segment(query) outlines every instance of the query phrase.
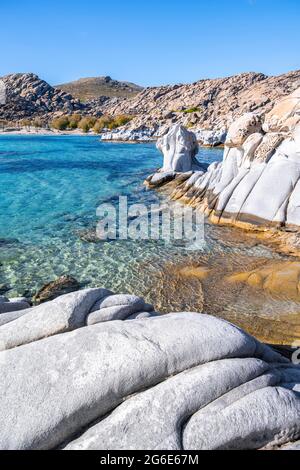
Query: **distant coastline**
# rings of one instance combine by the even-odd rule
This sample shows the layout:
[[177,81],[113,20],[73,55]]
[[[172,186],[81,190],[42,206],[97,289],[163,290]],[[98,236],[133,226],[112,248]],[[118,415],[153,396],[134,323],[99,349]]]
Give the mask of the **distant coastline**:
[[57,136],[76,135],[76,136],[80,135],[84,136],[91,135],[98,136],[100,135],[92,131],[86,132],[81,131],[78,129],[67,131],[60,131],[55,129],[39,128],[34,128],[30,129],[26,128],[10,128],[8,129],[0,129],[0,136],[7,135],[26,135],[30,136],[37,135],[46,135]]

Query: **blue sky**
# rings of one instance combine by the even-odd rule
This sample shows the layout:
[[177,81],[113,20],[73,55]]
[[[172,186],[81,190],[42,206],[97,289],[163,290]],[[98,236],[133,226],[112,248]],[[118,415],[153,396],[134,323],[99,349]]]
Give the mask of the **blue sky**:
[[249,71],[259,71],[268,74],[278,74],[300,68],[300,0],[105,0],[72,0],[39,0],[0,1],[0,35],[2,47],[0,55],[0,76],[14,72],[35,72],[53,85],[86,76],[109,75],[116,79],[132,81],[145,86],[169,83],[192,82],[200,79],[224,76]]

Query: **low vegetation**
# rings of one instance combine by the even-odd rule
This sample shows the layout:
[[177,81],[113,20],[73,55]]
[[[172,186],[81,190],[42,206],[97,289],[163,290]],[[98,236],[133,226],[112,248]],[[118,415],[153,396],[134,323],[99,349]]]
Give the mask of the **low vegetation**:
[[196,112],[200,112],[201,111],[199,107],[194,107],[187,109],[183,110],[184,115],[185,114],[188,114]]
[[62,130],[66,130],[69,126],[69,121],[68,116],[62,116],[58,118],[56,118],[51,122],[50,127],[54,128],[54,129],[62,131]]
[[197,112],[201,112],[201,108],[199,107],[194,107],[188,108],[186,109],[182,107],[182,108],[176,110],[176,109],[171,110],[172,113],[178,113],[189,114]]
[[55,118],[50,123],[38,117],[33,119],[25,118],[18,121],[11,122],[0,118],[0,130],[4,130],[11,127],[18,129],[24,128],[28,130],[35,128],[41,128],[48,129],[50,128],[61,131],[70,131],[78,129],[79,130],[86,133],[92,130],[96,133],[100,133],[105,129],[112,130],[127,124],[134,116],[125,114],[114,116],[104,115],[99,118],[92,116],[83,116],[79,114],[73,114],[69,115],[65,115]]
[[0,129],[3,130],[7,127],[8,123],[8,121],[4,120],[1,119],[0,122]]
[[128,115],[118,115],[114,117],[106,115],[104,115],[99,118],[98,119],[92,116],[80,116],[79,114],[68,115],[55,118],[49,126],[57,130],[71,130],[78,129],[84,132],[88,132],[92,130],[97,133],[99,133],[106,129],[112,130],[122,126],[128,123],[134,116]]

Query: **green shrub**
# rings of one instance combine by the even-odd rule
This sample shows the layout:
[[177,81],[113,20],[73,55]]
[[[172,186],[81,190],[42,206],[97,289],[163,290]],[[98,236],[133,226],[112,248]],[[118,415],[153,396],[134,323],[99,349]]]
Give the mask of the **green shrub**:
[[69,126],[69,120],[68,116],[62,116],[58,118],[55,118],[50,124],[52,128],[59,130],[66,130]]
[[103,131],[103,126],[100,120],[97,120],[93,128],[93,131],[96,133],[101,133],[102,129]]
[[23,120],[19,121],[19,125],[22,127],[29,128],[32,126],[32,121],[29,119],[21,119]]
[[108,115],[104,115],[99,118],[95,123],[93,127],[94,132],[99,133],[105,128],[112,130],[124,125],[128,123],[134,116],[123,114],[122,115],[118,115],[114,118]]
[[124,125],[131,121],[133,118],[133,116],[124,114],[123,115],[119,115],[115,117],[114,122],[116,125],[116,127],[119,127]]
[[44,124],[42,120],[39,118],[35,118],[32,123],[32,125],[36,128],[42,128]]
[[97,120],[98,119],[92,116],[87,116],[86,118],[88,121],[89,127],[92,128],[93,128],[93,127],[95,124]]
[[1,119],[0,122],[0,126],[3,130],[6,126],[7,128],[8,122],[8,121]]
[[112,130],[117,128],[118,126],[115,121],[116,120],[112,120],[112,122],[107,125],[108,129]]
[[98,133],[100,133],[104,128],[108,128],[112,121],[112,119],[110,116],[104,115],[98,119],[94,125],[93,130]]
[[200,110],[201,109],[197,107],[194,107],[187,109],[183,111],[184,114],[188,114],[196,112],[199,112]]

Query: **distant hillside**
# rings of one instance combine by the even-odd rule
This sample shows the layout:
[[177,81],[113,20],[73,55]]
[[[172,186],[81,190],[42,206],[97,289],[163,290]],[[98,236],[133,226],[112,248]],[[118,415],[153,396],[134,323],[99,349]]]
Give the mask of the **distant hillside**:
[[58,85],[54,88],[60,89],[83,101],[93,100],[98,98],[101,96],[127,98],[135,97],[143,88],[133,83],[127,82],[122,82],[115,80],[108,76],[103,77],[98,77],[84,78],[68,83]]
[[[37,118],[45,122],[62,115],[70,115],[76,113],[98,117],[104,114],[114,117],[121,115],[128,114],[135,117],[123,129],[128,130],[141,129],[145,128],[156,130],[162,126],[170,126],[177,122],[196,129],[219,130],[227,129],[231,122],[244,113],[249,111],[256,112],[263,115],[271,109],[276,101],[300,87],[300,70],[278,76],[270,77],[260,73],[246,73],[230,77],[203,80],[190,84],[184,84],[147,88],[141,90],[137,85],[114,81],[108,77],[92,79],[83,79],[73,83],[83,89],[87,88],[91,94],[92,84],[100,95],[84,102],[78,100],[73,90],[64,88],[68,86],[53,87],[33,73],[12,74],[1,77],[6,89],[6,104],[0,104],[0,120],[9,121],[17,121]],[[133,93],[127,98],[120,95],[125,93]],[[90,95],[85,94],[85,99]]]
[[200,129],[218,129],[227,128],[233,121],[246,112],[255,112],[264,114],[271,110],[275,103],[284,96],[289,94],[300,87],[300,69],[283,75],[270,77],[260,73],[249,72],[230,77],[201,80],[191,84],[184,84],[145,88],[141,93],[134,97],[126,100],[115,102],[108,100],[101,107],[102,112],[110,115],[127,114],[135,115],[135,118],[126,126],[131,129],[138,129],[144,126],[148,128],[157,128],[163,125],[171,125],[175,123],[181,123],[189,127],[196,127]]

